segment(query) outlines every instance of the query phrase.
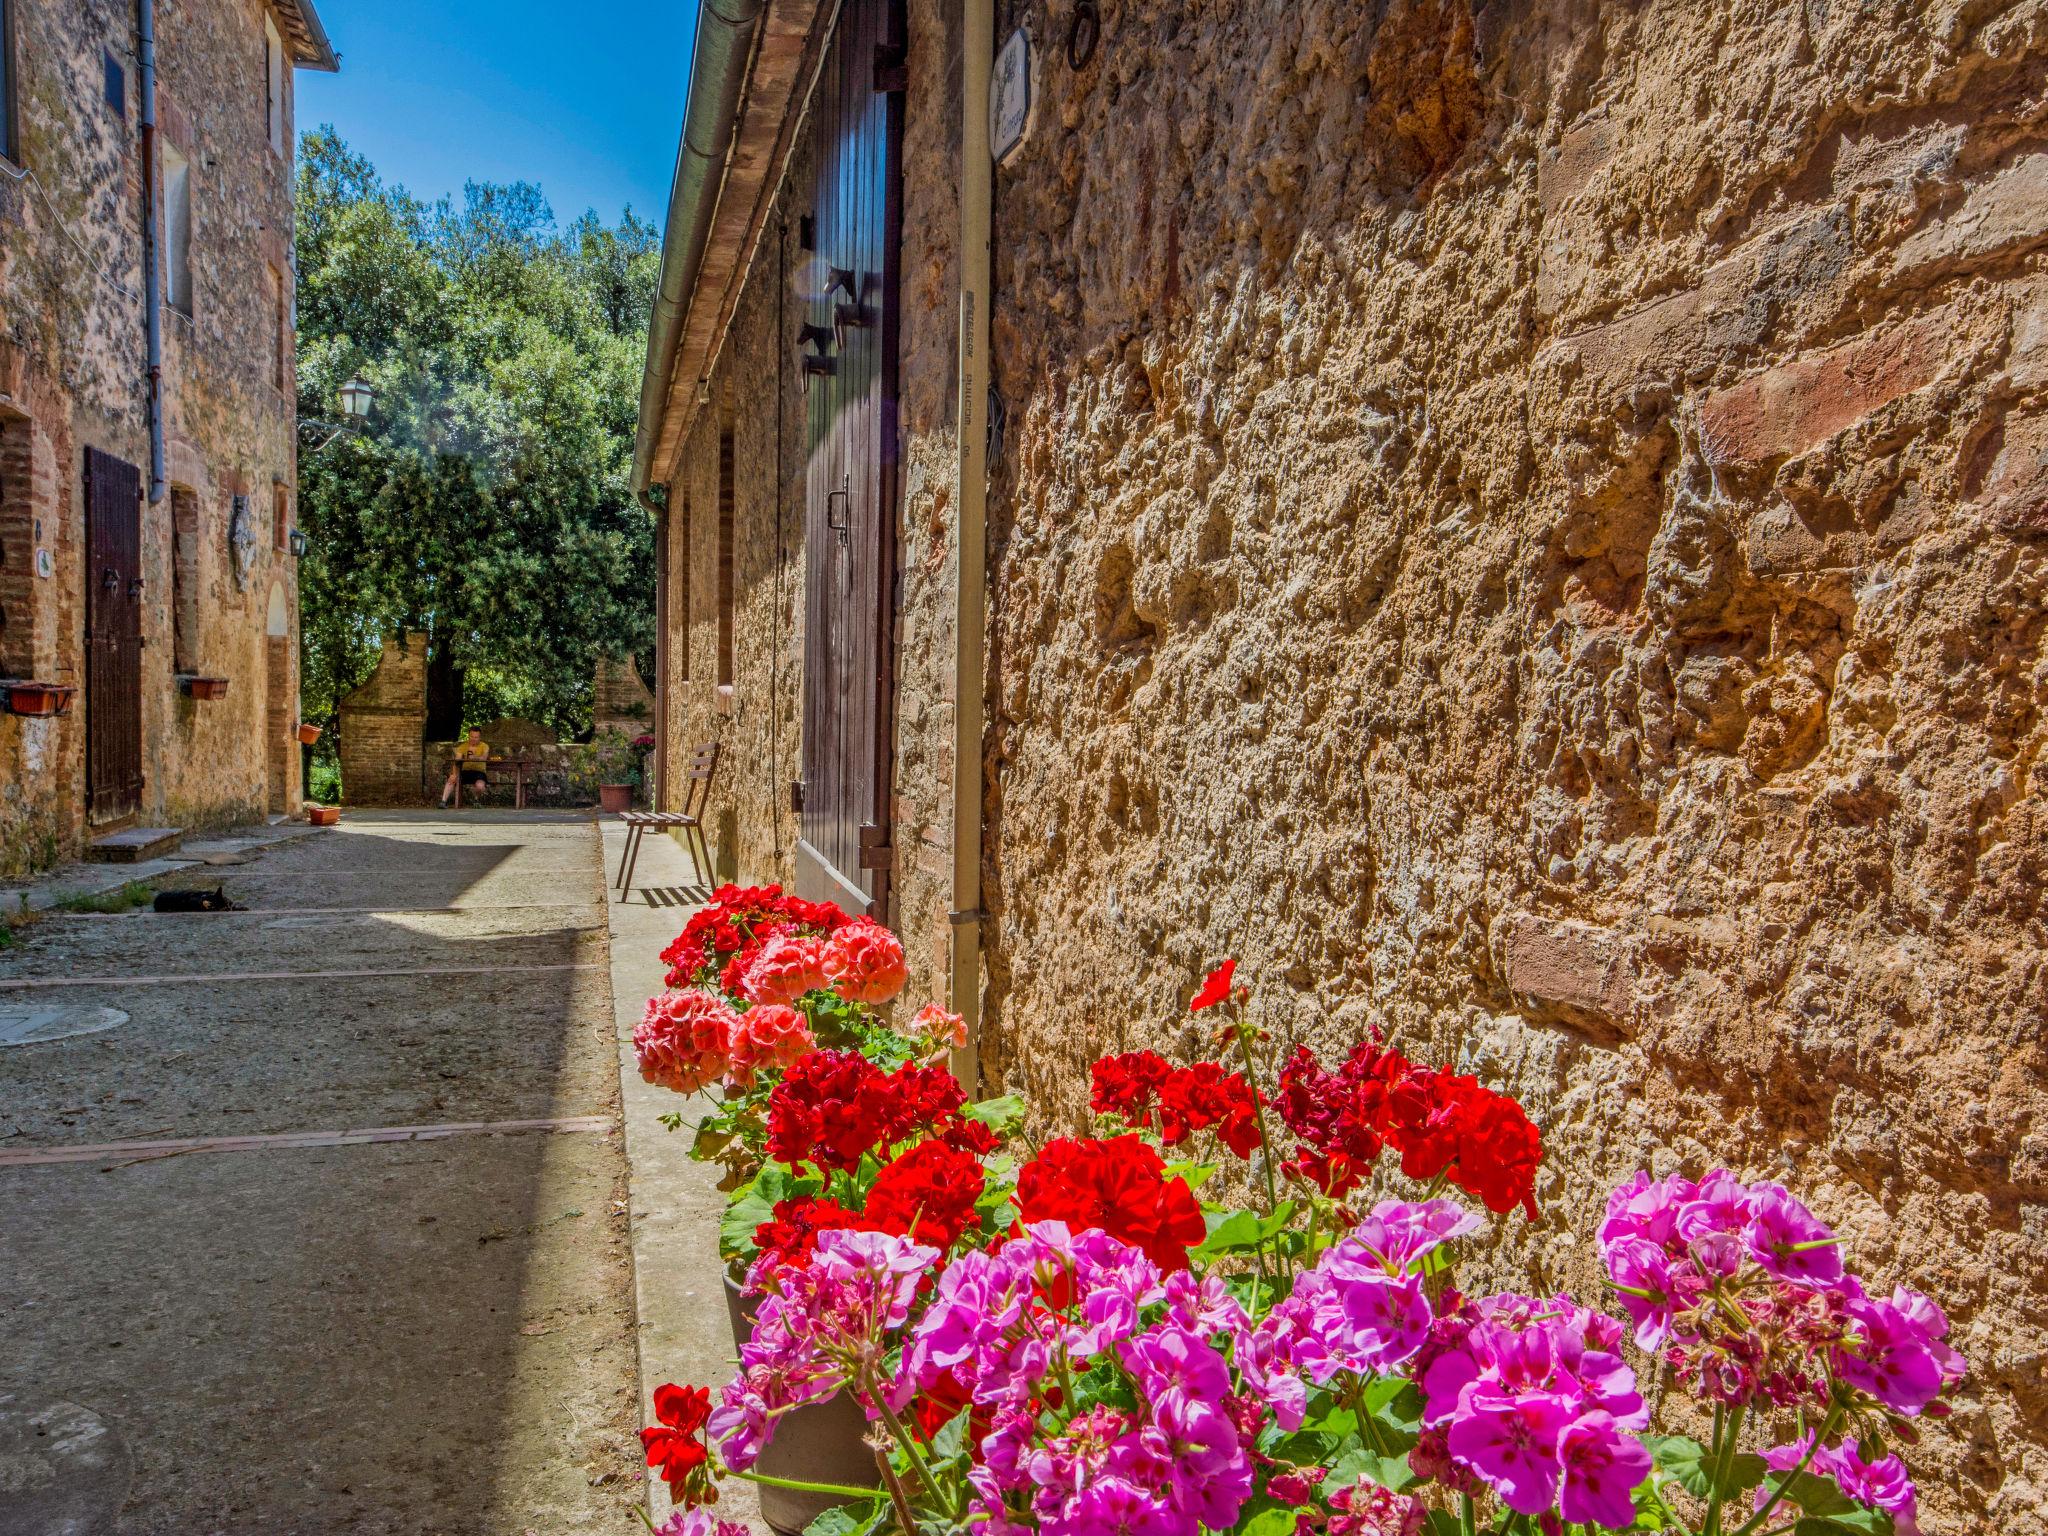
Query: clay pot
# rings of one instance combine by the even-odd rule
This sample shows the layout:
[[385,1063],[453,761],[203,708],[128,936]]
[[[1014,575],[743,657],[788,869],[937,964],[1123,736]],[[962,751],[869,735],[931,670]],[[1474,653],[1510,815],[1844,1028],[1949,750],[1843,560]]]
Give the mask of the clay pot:
[[305,745],[313,745],[319,740],[324,728],[320,726],[302,723],[297,728],[296,732],[298,741]]
[[633,790],[629,784],[601,784],[598,788],[600,810],[605,813],[617,814],[631,810]]
[[39,717],[60,716],[67,713],[76,690],[74,686],[30,681],[0,685],[0,697],[4,697],[6,711],[19,716]]
[[[765,1475],[859,1487],[879,1484],[874,1452],[864,1442],[868,1427],[865,1415],[849,1394],[842,1392],[829,1400],[790,1412],[777,1421],[773,1438],[761,1454],[755,1470]],[[782,1536],[800,1536],[814,1518],[843,1502],[826,1495],[758,1485],[763,1519]],[[735,1346],[743,1345],[751,1334],[757,1299],[747,1295],[729,1269],[724,1280]]]
[[228,693],[229,680],[225,678],[191,676],[180,679],[184,693],[196,700],[223,700]]
[[332,826],[338,823],[340,813],[338,807],[307,806],[308,823],[315,826]]

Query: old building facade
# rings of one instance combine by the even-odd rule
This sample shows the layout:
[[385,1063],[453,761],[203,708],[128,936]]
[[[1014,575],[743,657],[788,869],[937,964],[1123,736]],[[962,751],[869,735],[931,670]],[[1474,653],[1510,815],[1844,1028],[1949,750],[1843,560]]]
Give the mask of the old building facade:
[[293,70],[334,68],[336,60],[309,0],[4,0],[4,139],[0,149],[0,677],[73,689],[67,713],[39,718],[0,712],[0,872],[40,868],[122,827],[208,828],[297,808],[297,591],[291,545],[297,436],[292,310]]
[[[1582,1289],[1602,1192],[1639,1165],[1787,1177],[1845,1231],[1866,1271],[1924,1286],[1951,1308],[1975,1371],[1965,1414],[1923,1453],[1940,1529],[2022,1529],[2048,1517],[2048,907],[2048,804],[2038,770],[2048,712],[2048,6],[1436,0],[1019,0],[997,6],[989,40],[1030,37],[1030,132],[993,173],[988,296],[973,245],[976,3],[754,0],[732,36],[701,35],[642,416],[641,468],[662,522],[661,738],[669,763],[713,735],[726,745],[710,831],[728,868],[875,905],[906,936],[915,989],[978,1008],[983,1080],[1077,1107],[1087,1061],[1108,1048],[1182,1045],[1181,1003],[1205,964],[1235,954],[1263,1020],[1329,1048],[1374,1027],[1520,1094],[1546,1128],[1545,1220],[1506,1238]],[[957,815],[955,636],[974,632],[975,458],[986,449],[986,620],[964,704],[985,787]],[[964,900],[952,872],[962,846],[980,874]],[[974,338],[989,328],[985,414]]]

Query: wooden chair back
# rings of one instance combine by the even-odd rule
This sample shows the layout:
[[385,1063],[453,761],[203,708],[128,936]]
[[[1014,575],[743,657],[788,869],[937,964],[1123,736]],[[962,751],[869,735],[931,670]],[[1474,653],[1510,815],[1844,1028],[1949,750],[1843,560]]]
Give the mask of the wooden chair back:
[[701,819],[707,808],[721,750],[718,742],[714,740],[700,745],[692,752],[682,808],[683,814],[693,819]]

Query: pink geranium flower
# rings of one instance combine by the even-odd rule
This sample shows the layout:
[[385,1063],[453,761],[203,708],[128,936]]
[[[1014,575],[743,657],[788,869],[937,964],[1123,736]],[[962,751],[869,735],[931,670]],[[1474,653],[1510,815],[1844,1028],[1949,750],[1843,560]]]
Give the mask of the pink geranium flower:
[[757,1004],[737,1017],[730,1031],[730,1080],[742,1085],[750,1084],[761,1070],[785,1070],[817,1046],[805,1016],[785,1004]]
[[649,999],[641,1021],[634,1029],[633,1045],[643,1080],[686,1093],[695,1092],[724,1075],[728,1067],[732,1031],[738,1017],[723,1000],[700,990],[662,992]]
[[1560,1435],[1557,1452],[1562,1471],[1558,1511],[1566,1522],[1594,1523],[1617,1528],[1628,1526],[1634,1520],[1633,1490],[1650,1475],[1653,1463],[1649,1453],[1633,1435],[1624,1433],[1610,1414],[1597,1411],[1581,1415]]
[[742,992],[753,1003],[791,1005],[807,993],[825,988],[829,982],[824,965],[826,943],[823,939],[777,933],[768,938],[740,978]]
[[1572,1405],[1563,1399],[1546,1393],[1514,1398],[1477,1394],[1452,1421],[1447,1434],[1450,1453],[1470,1466],[1492,1486],[1509,1509],[1532,1515],[1548,1512],[1556,1502],[1562,1474],[1557,1450],[1564,1431],[1576,1420]]
[[886,927],[869,919],[858,919],[835,931],[826,944],[822,959],[823,969],[833,989],[845,1000],[874,1005],[886,1004],[901,992],[908,978],[905,957],[901,942]]

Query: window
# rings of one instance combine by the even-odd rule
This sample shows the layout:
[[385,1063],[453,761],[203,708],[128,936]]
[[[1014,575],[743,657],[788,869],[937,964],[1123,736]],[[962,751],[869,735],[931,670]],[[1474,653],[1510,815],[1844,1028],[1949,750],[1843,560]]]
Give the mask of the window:
[[280,392],[286,391],[290,353],[290,321],[289,294],[283,274],[274,266],[266,264],[267,297],[270,309],[270,383]]
[[160,137],[163,159],[164,233],[164,297],[167,303],[189,316],[192,311],[191,226],[191,177],[189,159],[176,145]]
[[12,34],[13,0],[0,0],[0,155],[18,162],[21,158],[16,140],[14,100],[13,41]]
[[282,482],[275,482],[273,488],[273,547],[280,552],[288,547],[290,528],[290,504],[288,487]]
[[125,120],[126,99],[124,67],[110,50],[104,53],[104,95],[106,103],[114,112],[117,118]]
[[264,83],[267,133],[272,151],[282,156],[285,152],[285,86],[286,76],[284,46],[273,19],[265,15],[265,66]]
[[678,605],[679,612],[672,615],[671,632],[675,637],[673,662],[678,680],[688,681],[690,676],[691,626],[692,518],[687,492],[673,491],[679,503],[679,517],[672,520],[673,570],[677,573],[671,582],[672,601]]
[[729,688],[734,682],[734,612],[735,474],[733,433],[725,431],[720,438],[718,529],[717,534],[717,685]]
[[198,640],[200,625],[200,556],[201,552],[200,503],[191,488],[174,485],[171,490],[173,548],[171,561],[173,666],[175,672],[190,674],[199,671]]

